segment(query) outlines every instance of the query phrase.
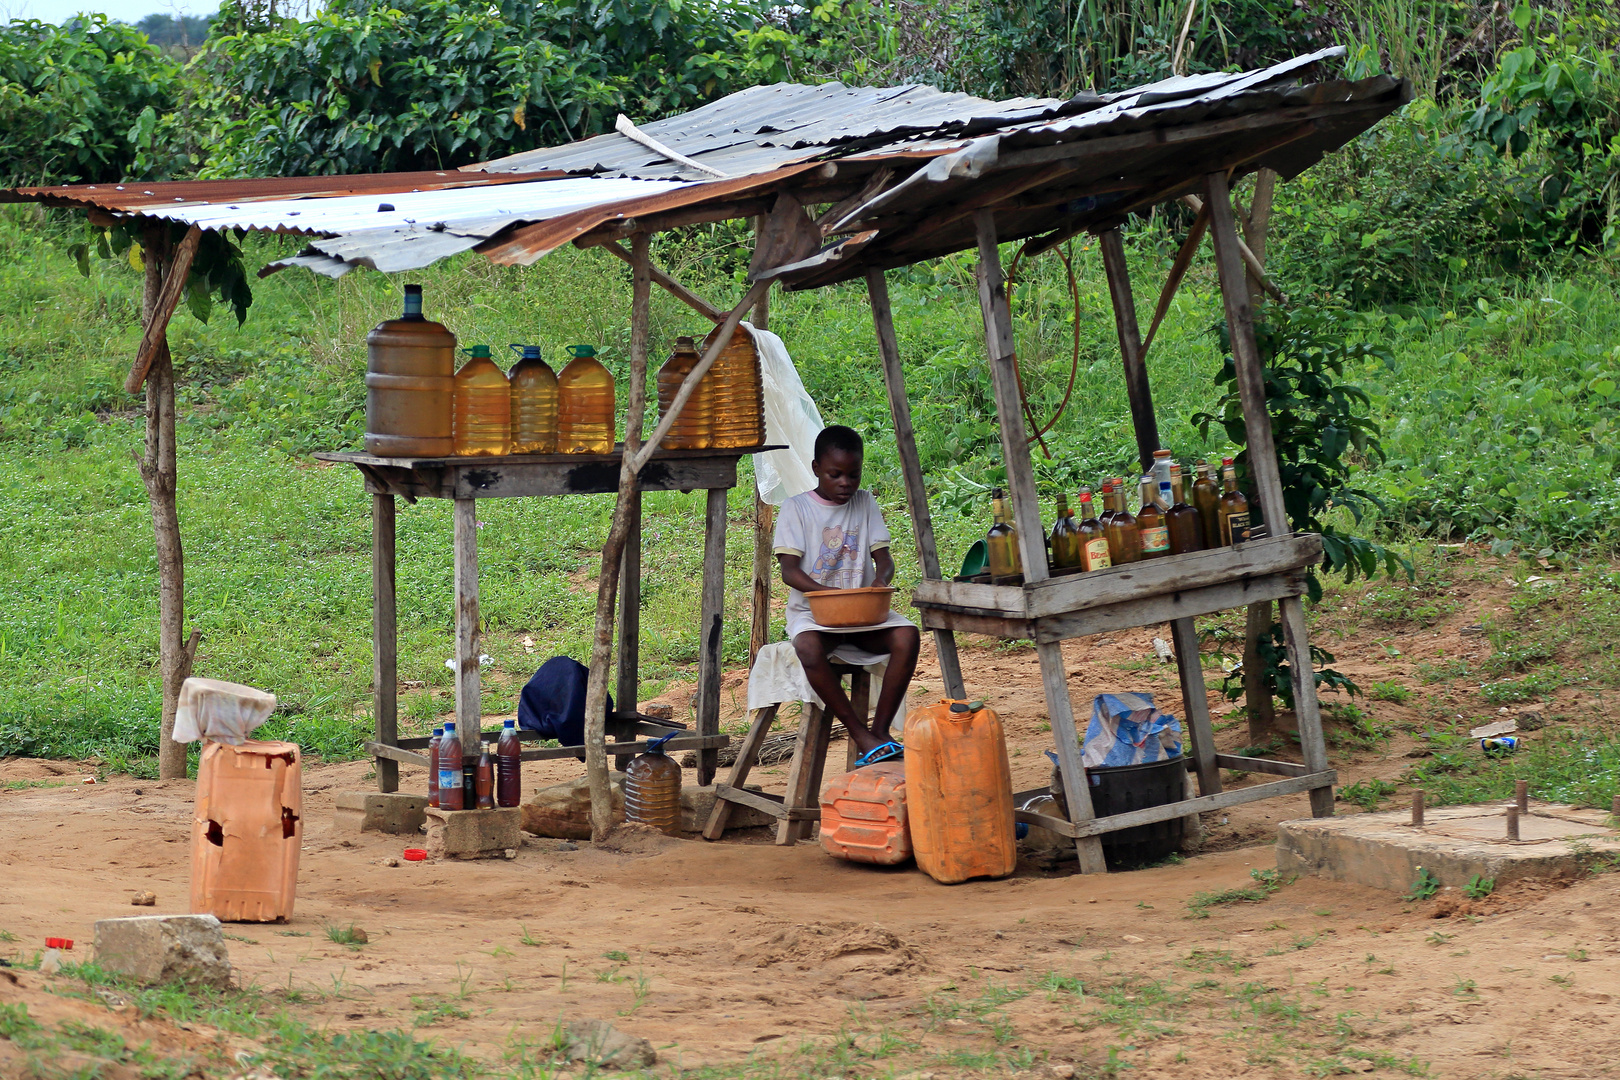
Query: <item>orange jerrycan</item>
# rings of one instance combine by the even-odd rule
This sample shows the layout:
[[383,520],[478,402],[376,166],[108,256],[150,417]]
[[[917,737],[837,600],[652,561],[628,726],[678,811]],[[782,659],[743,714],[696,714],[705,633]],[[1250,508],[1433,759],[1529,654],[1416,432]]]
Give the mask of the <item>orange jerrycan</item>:
[[1003,729],[997,714],[979,702],[947,701],[910,712],[905,720],[904,735],[908,783],[908,813],[913,850],[918,866],[940,883],[954,884],[976,877],[1005,877],[1014,871],[1017,859],[1012,785]]
[[211,914],[223,921],[287,921],[293,913],[302,831],[300,746],[285,742],[250,741],[234,746],[212,742],[206,743],[199,762],[193,835],[191,909],[194,914]]
[[904,760],[891,760],[839,775],[827,782],[821,795],[820,841],[830,855],[852,861],[883,865],[895,865],[912,857],[912,845],[908,826]]

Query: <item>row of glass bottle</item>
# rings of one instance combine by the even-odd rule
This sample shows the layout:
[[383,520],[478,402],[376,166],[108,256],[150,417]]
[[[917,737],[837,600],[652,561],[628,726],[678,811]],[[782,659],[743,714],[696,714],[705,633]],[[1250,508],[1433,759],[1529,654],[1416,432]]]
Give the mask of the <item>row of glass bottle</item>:
[[[1081,488],[1079,521],[1064,495],[1058,495],[1056,521],[1047,540],[1053,571],[1092,571],[1118,564],[1227,546],[1248,540],[1250,515],[1247,498],[1237,487],[1233,458],[1222,459],[1222,488],[1216,485],[1207,462],[1198,462],[1190,502],[1186,498],[1180,466],[1171,459],[1168,449],[1155,452],[1153,473],[1140,477],[1141,508],[1133,515],[1128,508],[1124,477],[1105,480],[1102,486],[1103,511],[1096,513],[1091,488]],[[1000,488],[993,492],[994,523],[985,540],[992,581],[1023,573],[1015,526]]]

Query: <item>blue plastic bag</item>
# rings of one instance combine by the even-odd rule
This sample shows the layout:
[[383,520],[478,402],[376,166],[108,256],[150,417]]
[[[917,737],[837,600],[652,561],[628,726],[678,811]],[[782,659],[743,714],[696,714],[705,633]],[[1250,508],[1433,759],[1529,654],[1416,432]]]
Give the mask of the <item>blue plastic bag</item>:
[[1181,725],[1177,719],[1154,708],[1152,695],[1139,693],[1099,694],[1094,699],[1091,717],[1084,740],[1082,761],[1085,768],[1144,764],[1180,757],[1181,752]]

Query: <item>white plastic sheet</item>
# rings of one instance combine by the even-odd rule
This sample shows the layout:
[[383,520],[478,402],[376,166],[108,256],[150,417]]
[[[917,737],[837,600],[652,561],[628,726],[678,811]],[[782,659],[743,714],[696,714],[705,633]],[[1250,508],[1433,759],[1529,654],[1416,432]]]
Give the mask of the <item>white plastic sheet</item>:
[[205,739],[236,746],[246,741],[251,732],[268,720],[277,703],[276,695],[240,684],[207,678],[188,678],[181,687],[172,738],[183,744]]
[[767,503],[779,506],[789,498],[814,488],[817,483],[809,465],[814,457],[814,440],[825,425],[815,401],[806,391],[794,364],[780,337],[768,331],[754,330],[750,325],[760,359],[767,444],[786,444],[787,448],[754,455],[754,461],[759,497]]

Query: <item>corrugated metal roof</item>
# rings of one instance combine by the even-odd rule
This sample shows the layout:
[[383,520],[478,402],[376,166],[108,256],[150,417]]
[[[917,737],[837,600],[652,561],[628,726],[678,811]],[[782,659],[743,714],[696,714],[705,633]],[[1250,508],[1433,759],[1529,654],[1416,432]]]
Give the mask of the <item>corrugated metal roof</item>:
[[148,182],[31,187],[0,191],[0,202],[36,201],[58,206],[91,207],[133,213],[155,206],[230,202],[237,203],[275,199],[318,198],[360,194],[391,194],[539,180],[539,175],[497,177],[454,170],[349,175]]

